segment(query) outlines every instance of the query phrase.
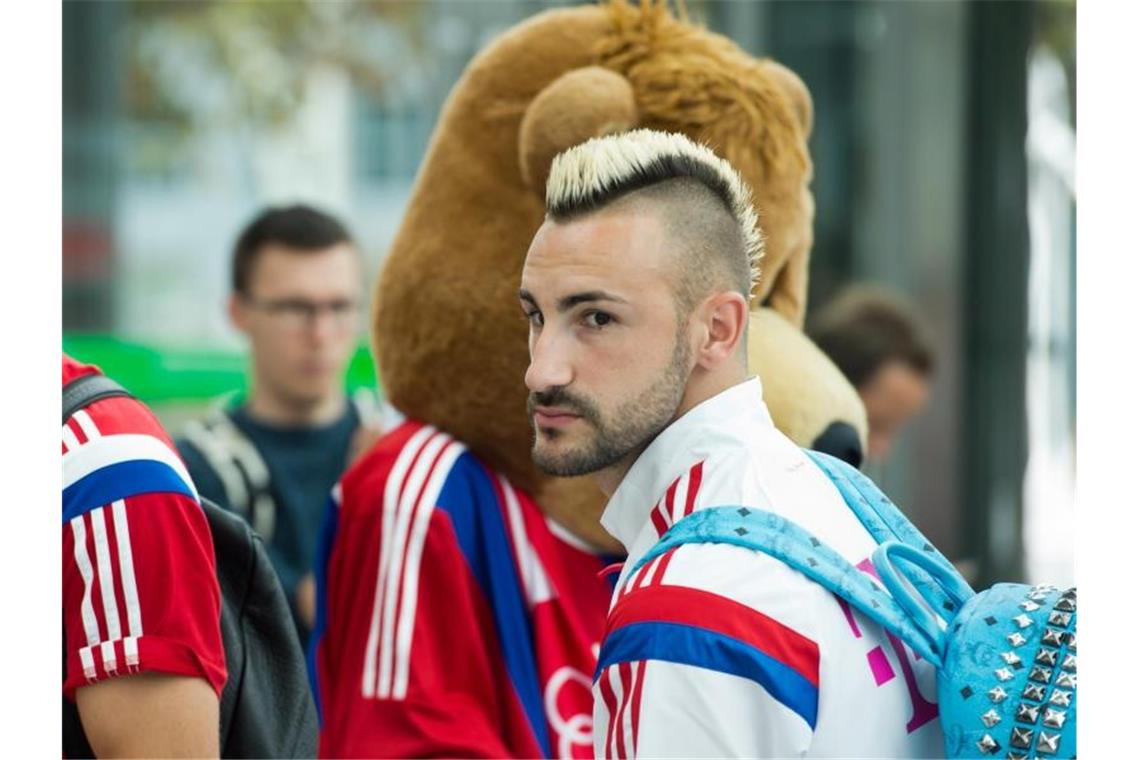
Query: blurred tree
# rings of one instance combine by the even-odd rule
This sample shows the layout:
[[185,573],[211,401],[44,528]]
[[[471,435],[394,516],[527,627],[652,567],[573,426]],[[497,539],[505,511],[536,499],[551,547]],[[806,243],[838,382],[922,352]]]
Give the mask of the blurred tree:
[[183,160],[192,137],[207,127],[247,133],[286,128],[312,94],[314,72],[334,70],[349,78],[352,87],[373,94],[400,83],[394,75],[428,55],[421,3],[411,1],[360,3],[322,2],[315,0],[284,0],[273,2],[235,2],[165,3],[135,0],[127,4],[125,49],[129,51],[124,98],[127,118],[148,125],[152,139],[130,140],[132,165],[151,174],[174,168]]

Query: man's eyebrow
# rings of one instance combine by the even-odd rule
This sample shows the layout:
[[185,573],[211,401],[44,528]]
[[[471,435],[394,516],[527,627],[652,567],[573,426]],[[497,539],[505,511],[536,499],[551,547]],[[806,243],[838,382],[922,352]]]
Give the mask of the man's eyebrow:
[[[565,312],[580,304],[598,301],[608,301],[617,303],[628,304],[627,300],[616,295],[602,291],[596,290],[572,294],[562,298],[557,302],[557,307],[560,312]],[[530,292],[525,289],[520,289],[519,298],[537,307],[537,302]]]
[[558,310],[564,312],[582,303],[587,303],[597,301],[607,301],[625,304],[629,302],[618,296],[602,291],[587,291],[566,296],[559,300],[558,305]]

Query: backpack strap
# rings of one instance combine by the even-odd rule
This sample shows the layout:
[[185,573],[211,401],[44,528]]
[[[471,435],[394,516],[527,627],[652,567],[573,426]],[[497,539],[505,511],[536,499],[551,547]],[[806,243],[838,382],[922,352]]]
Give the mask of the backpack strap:
[[817,464],[835,485],[852,511],[879,544],[891,540],[896,540],[927,552],[931,552],[942,561],[947,561],[878,486],[859,470],[843,461],[821,452],[804,449],[804,453]]
[[102,374],[87,374],[74,379],[64,386],[62,393],[62,424],[66,424],[69,419],[78,411],[100,400],[113,397],[134,397],[128,391],[115,381]]
[[228,506],[247,520],[264,541],[270,542],[274,532],[277,507],[273,492],[268,466],[255,445],[233,422],[220,405],[203,420],[194,420],[187,424],[183,432],[184,438],[200,451],[222,483]]
[[678,521],[635,565],[629,577],[648,562],[678,546],[689,543],[724,543],[762,552],[786,564],[846,601],[878,624],[904,641],[922,657],[938,667],[941,663],[938,632],[921,627],[894,598],[839,554],[795,523],[775,513],[741,506],[725,506],[702,509]]
[[[913,546],[897,541],[887,541],[879,546],[872,556],[872,562],[882,581],[892,596],[910,615],[920,628],[932,632],[940,658],[945,658],[947,634],[930,610],[935,611],[947,625],[952,622],[956,613],[975,593],[951,564]],[[899,569],[912,566],[921,569],[931,580],[935,589],[944,597],[950,599],[953,604],[936,608],[926,586],[908,585],[902,580]]]
[[[804,453],[818,465],[833,483],[852,512],[878,544],[897,541],[931,557],[931,563],[908,562],[899,566],[903,575],[927,603],[941,616],[948,620],[974,592],[948,561],[874,482],[856,468],[841,460],[823,453],[805,449]],[[876,563],[882,581],[886,580]],[[931,572],[930,567],[938,567],[938,572]],[[951,575],[945,572],[945,568],[951,568]]]

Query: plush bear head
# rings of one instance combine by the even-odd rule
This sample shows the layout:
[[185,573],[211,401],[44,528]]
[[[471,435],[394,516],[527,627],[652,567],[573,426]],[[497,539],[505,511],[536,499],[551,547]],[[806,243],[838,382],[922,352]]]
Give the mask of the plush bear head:
[[606,544],[597,519],[603,498],[589,479],[553,479],[539,472],[530,461],[532,433],[526,410],[527,325],[516,298],[527,247],[544,218],[543,193],[551,161],[557,153],[590,137],[642,127],[681,133],[706,144],[736,167],[753,191],[765,244],[749,342],[750,369],[760,375],[775,423],[798,444],[811,446],[822,436],[858,451],[866,434],[866,418],[856,392],[800,331],[804,317],[814,204],[809,188],[812,168],[807,148],[812,116],[811,98],[801,79],[780,64],[748,55],[729,40],[672,15],[662,3],[631,4],[618,0],[605,5],[553,10],[537,15],[502,34],[470,63],[446,102],[376,289],[373,314],[374,346],[382,383],[390,401],[403,413],[446,430],[536,498],[547,513],[581,536]]

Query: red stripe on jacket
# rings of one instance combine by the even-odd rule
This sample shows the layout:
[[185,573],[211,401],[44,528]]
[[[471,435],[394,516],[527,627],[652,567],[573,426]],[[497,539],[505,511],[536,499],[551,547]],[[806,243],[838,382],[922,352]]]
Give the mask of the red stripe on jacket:
[[727,635],[753,647],[794,669],[815,686],[819,686],[819,649],[817,643],[776,620],[741,603],[707,591],[683,586],[668,585],[664,586],[649,586],[635,590],[619,600],[610,614],[607,627],[607,636],[616,629],[635,623],[646,622],[675,623],[697,627]]

